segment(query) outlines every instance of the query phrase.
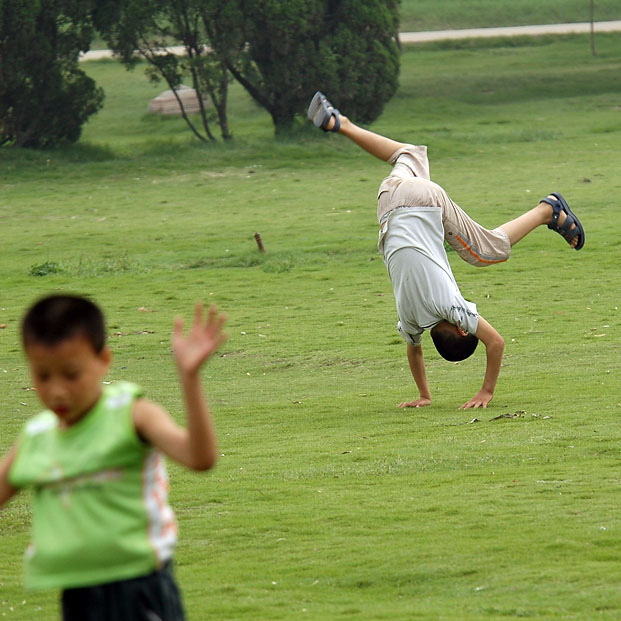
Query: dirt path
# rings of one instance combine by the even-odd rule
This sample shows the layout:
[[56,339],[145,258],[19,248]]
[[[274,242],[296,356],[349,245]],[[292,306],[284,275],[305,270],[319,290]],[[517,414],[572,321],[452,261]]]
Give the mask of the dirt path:
[[[409,32],[400,34],[400,42],[409,43],[454,39],[490,37],[537,36],[551,34],[590,33],[591,25],[588,21],[581,23],[575,23],[506,27],[469,29],[420,32]],[[594,29],[596,33],[621,31],[621,20],[616,21],[594,22]]]

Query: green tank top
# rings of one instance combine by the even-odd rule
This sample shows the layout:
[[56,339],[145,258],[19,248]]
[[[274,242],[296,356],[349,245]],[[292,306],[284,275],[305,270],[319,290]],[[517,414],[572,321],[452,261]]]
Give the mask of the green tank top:
[[99,401],[79,422],[66,429],[59,428],[56,416],[49,409],[28,420],[18,440],[16,457],[9,473],[9,481],[14,488],[33,487],[32,541],[26,553],[25,582],[28,588],[67,588],[93,585],[136,577],[150,573],[171,558],[177,537],[176,521],[167,500],[168,482],[163,456],[159,451],[141,441],[134,428],[132,415],[133,403],[142,393],[138,386],[127,382],[106,386]]

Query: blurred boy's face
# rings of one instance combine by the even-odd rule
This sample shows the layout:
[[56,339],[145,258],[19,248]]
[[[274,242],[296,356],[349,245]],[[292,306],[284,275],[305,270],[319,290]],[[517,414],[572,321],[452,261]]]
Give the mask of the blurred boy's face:
[[82,335],[78,334],[54,346],[32,343],[26,345],[25,350],[29,363],[32,378],[39,397],[45,406],[56,414],[62,427],[68,427],[80,420],[95,404],[101,395],[103,379],[110,363],[110,352],[106,347],[99,353],[95,352],[90,342]]

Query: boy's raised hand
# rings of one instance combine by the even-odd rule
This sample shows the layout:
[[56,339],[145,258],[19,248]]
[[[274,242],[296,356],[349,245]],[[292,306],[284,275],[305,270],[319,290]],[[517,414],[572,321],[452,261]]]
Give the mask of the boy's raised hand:
[[203,317],[204,305],[200,302],[196,304],[193,324],[187,336],[183,334],[184,321],[179,317],[175,318],[172,340],[172,349],[180,372],[190,374],[196,373],[204,362],[227,340],[228,336],[223,330],[227,315],[218,312],[217,308],[213,305],[209,307],[206,318]]

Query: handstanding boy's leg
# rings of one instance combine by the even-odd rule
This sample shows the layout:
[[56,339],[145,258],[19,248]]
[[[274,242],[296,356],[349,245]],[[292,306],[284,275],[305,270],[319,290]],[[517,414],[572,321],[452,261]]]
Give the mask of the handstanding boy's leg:
[[463,260],[477,267],[487,266],[505,261],[509,258],[512,247],[536,228],[543,225],[562,235],[569,245],[579,251],[584,244],[585,234],[582,225],[565,200],[560,194],[554,193],[542,199],[537,206],[514,219],[492,230],[487,229],[477,223],[462,209],[446,197],[446,201],[442,202],[445,239]]
[[407,145],[367,130],[356,125],[346,117],[340,115],[341,126],[338,132],[351,140],[356,144],[374,156],[383,161],[388,161],[395,152]]
[[565,200],[558,194],[550,194],[546,199],[542,199],[537,206],[500,227],[508,236],[512,247],[529,233],[539,226],[547,224],[549,228],[558,232],[564,237],[572,248],[579,249],[583,246],[585,237],[584,231],[578,219],[569,208]]
[[[554,193],[541,200],[536,207],[498,228],[507,237],[511,247],[540,225],[547,224],[549,228],[561,234],[572,248],[579,250],[584,245],[585,235],[583,227],[564,199],[560,194]],[[396,152],[407,145],[362,128],[356,125],[336,109],[332,105],[321,92],[317,92],[313,98],[308,110],[308,116],[316,126],[326,131],[338,132],[349,138],[356,144],[374,156],[384,161],[389,161]],[[506,260],[510,254],[505,240],[505,251],[490,260],[480,259],[462,239],[462,235],[458,241],[447,239],[465,260],[475,265],[486,265]],[[457,230],[471,228],[469,238],[475,236],[478,230],[484,240],[489,232],[471,219],[463,210],[459,209],[459,213],[453,213],[457,222]],[[495,238],[495,232],[491,232],[492,242]],[[465,225],[466,220],[470,225]]]
[[374,156],[384,161],[388,161],[397,150],[407,145],[362,128],[356,125],[331,105],[324,95],[318,91],[309,105],[308,115],[315,125],[325,131],[331,131],[340,133],[350,139],[356,144]]

